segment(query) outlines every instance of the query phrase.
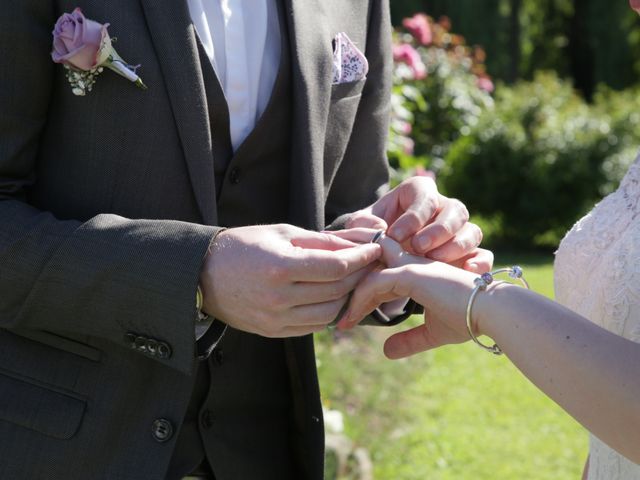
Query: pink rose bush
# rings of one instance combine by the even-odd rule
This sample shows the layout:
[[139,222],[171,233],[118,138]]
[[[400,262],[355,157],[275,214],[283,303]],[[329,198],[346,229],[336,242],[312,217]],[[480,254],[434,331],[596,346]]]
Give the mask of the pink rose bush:
[[491,79],[487,76],[480,76],[477,80],[477,85],[480,89],[485,91],[489,93],[491,93],[494,91],[495,87]]
[[393,58],[394,62],[394,83],[392,99],[392,116],[388,149],[391,166],[397,170],[396,181],[414,174],[423,175],[428,171],[425,167],[437,170],[442,164],[451,144],[474,124],[481,113],[493,105],[492,93],[495,87],[485,67],[486,53],[482,48],[468,46],[463,36],[452,33],[450,20],[445,16],[436,22],[423,12],[404,19],[401,27],[394,32]]
[[[442,61],[441,55],[446,56],[448,61],[458,67],[465,69],[476,77],[478,87],[486,91],[493,91],[493,84],[484,64],[487,55],[481,47],[467,47],[464,37],[451,32],[451,21],[446,17],[442,17],[437,23],[424,13],[419,13],[403,20],[403,26],[407,32],[400,30],[395,32],[393,53],[396,64],[406,64],[412,69],[413,77],[407,78],[406,75],[400,75],[405,79],[421,80],[425,78],[433,70],[437,69]],[[640,4],[640,0],[629,0],[635,2]]]
[[403,19],[403,25],[411,34],[420,45],[429,45],[432,41],[432,32],[428,16],[422,13],[418,13],[412,17]]
[[402,63],[408,66],[410,70],[410,76],[409,78],[417,80],[424,79],[427,75],[427,70],[425,65],[423,62],[419,53],[414,47],[409,44],[401,44],[399,45],[394,45],[393,50],[394,61],[397,63]]

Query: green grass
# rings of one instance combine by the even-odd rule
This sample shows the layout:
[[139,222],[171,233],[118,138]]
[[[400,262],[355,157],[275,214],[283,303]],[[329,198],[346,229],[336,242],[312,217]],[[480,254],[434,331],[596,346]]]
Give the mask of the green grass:
[[[528,382],[505,357],[495,357],[470,344],[448,347],[395,362],[385,359],[381,351],[382,342],[391,332],[383,329],[362,328],[352,333],[325,332],[318,341],[318,361],[325,406],[344,412],[347,433],[357,444],[366,447],[372,456],[377,480],[474,479],[579,479],[587,450],[586,434],[578,424]],[[521,264],[533,289],[552,297],[552,255],[497,255],[496,265]]]

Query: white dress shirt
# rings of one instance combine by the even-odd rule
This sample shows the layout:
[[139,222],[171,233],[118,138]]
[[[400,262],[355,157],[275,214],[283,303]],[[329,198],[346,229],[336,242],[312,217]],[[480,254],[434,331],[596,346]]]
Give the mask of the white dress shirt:
[[192,21],[224,91],[230,113],[230,134],[233,148],[235,152],[252,131],[268,104],[279,69],[281,50],[281,38],[277,6],[274,0],[187,0]]

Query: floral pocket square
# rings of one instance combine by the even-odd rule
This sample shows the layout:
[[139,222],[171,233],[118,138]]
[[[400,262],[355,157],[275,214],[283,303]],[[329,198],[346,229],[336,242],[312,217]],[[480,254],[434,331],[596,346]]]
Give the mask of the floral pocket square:
[[337,34],[334,40],[333,65],[333,85],[352,82],[364,79],[368,73],[369,67],[368,61],[364,55],[344,32]]

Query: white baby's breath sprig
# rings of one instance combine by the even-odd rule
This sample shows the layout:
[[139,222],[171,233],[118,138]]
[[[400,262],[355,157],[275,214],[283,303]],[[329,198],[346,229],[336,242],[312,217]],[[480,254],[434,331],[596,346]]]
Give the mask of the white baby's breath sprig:
[[72,93],[77,96],[84,96],[91,91],[96,81],[98,75],[103,72],[103,67],[99,67],[88,71],[82,71],[74,69],[64,64],[65,71],[65,75],[69,82],[72,88]]

